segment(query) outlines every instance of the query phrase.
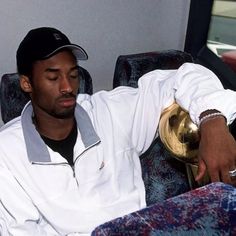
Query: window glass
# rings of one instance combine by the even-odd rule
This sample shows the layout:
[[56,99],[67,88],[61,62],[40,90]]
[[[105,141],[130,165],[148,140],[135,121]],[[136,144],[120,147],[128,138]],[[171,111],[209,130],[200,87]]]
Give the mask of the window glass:
[[207,46],[211,50],[226,63],[236,72],[236,1],[222,0],[215,0],[213,6],[212,10],[212,14],[208,36]]

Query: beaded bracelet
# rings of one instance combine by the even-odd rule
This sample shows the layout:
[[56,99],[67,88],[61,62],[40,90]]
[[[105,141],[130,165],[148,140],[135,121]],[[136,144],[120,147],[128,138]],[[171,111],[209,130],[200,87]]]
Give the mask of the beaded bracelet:
[[198,127],[200,127],[201,124],[206,121],[211,119],[218,118],[216,117],[221,116],[225,118],[226,121],[225,115],[224,117],[223,113],[219,112],[216,112],[206,115],[199,119],[199,123]]

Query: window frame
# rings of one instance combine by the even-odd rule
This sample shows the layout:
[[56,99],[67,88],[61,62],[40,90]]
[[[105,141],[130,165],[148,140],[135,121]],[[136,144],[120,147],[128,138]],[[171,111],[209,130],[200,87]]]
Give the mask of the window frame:
[[214,0],[191,0],[190,6],[188,23],[187,28],[184,50],[184,51],[189,53],[194,57],[192,58],[196,58],[198,53],[201,49],[202,48],[207,45],[208,33],[210,25],[212,11]]
[[231,89],[236,91],[236,75],[234,71],[227,65],[214,53],[209,49],[207,45],[208,37],[208,33],[210,29],[210,25],[214,0],[191,0],[190,8],[189,13],[189,17],[186,35],[184,51],[189,53],[192,55],[194,62],[202,65],[208,68],[214,72],[219,78],[226,89]]

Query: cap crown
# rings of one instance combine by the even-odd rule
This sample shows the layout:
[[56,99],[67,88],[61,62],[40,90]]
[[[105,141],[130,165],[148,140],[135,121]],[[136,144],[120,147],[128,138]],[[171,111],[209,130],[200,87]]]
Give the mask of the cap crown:
[[20,44],[18,48],[16,56],[18,71],[19,73],[30,65],[35,61],[40,60],[47,59],[59,50],[63,48],[69,48],[74,54],[78,60],[85,60],[88,58],[87,54],[84,49],[77,45],[71,43],[65,34],[58,30],[54,28],[46,27],[43,27],[30,30]]

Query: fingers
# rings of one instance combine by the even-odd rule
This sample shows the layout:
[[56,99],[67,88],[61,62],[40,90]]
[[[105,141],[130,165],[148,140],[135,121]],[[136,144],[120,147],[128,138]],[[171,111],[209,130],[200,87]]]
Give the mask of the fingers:
[[223,179],[222,177],[222,175],[220,171],[220,170],[209,170],[209,175],[212,183],[213,182],[223,182],[228,181],[229,183],[229,177],[228,179],[226,175],[225,174]]
[[198,182],[202,180],[206,172],[206,166],[203,160],[200,160],[199,163],[197,174],[195,178],[195,182],[196,181]]
[[228,184],[233,184],[232,181],[232,179],[229,172],[229,167],[227,167],[221,170],[221,174],[220,178],[221,176],[220,180],[225,183]]
[[[197,182],[201,181],[206,173],[207,172],[210,178],[211,182],[223,182],[227,184],[232,184],[230,185],[236,186],[236,167],[234,168],[229,168],[229,166],[227,164],[224,168],[223,164],[220,168],[215,167],[215,168],[212,166],[207,168],[206,164],[205,163],[201,158],[199,161],[198,173],[195,179]],[[228,170],[231,169],[231,171]]]
[[[236,170],[234,173],[235,177],[231,176],[230,174],[230,170],[234,170],[235,168],[235,162],[234,155],[227,154],[226,157],[231,156],[234,158],[225,158],[225,155],[222,155],[223,158],[218,159],[218,161],[211,161],[207,166],[208,172],[212,183],[213,182],[223,182],[227,184],[233,184],[234,182],[234,178],[236,181]],[[217,158],[213,159],[216,160],[216,159]]]
[[236,166],[236,142],[234,138],[230,133],[227,126],[221,123],[221,120],[218,119],[211,122],[207,122],[201,126],[201,137],[199,145],[198,155],[199,165],[199,173],[195,179],[197,180],[201,179],[204,171],[207,171],[212,183],[220,181],[229,184],[236,185],[236,176],[230,176],[230,171],[234,170]]
[[236,177],[231,177],[231,183],[235,188],[236,186]]
[[229,179],[229,184],[231,184],[235,186],[236,186],[236,167],[234,167],[229,170],[231,171],[228,171],[227,176],[230,176],[228,177]]

